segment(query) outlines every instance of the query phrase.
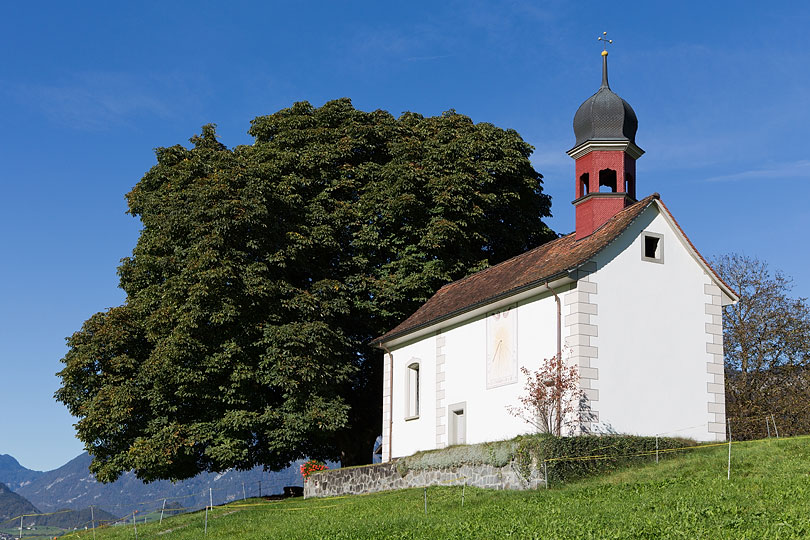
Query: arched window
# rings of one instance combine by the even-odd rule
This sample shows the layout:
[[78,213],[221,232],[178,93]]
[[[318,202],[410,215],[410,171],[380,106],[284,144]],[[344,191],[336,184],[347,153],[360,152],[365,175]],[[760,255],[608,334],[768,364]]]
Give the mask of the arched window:
[[589,193],[589,173],[585,173],[580,176],[580,191],[579,196],[582,197]]
[[414,419],[419,417],[420,405],[420,367],[418,362],[413,362],[407,367],[406,390],[406,408],[405,406],[406,419]]
[[599,171],[599,192],[617,192],[617,175],[615,170],[609,169],[604,169]]

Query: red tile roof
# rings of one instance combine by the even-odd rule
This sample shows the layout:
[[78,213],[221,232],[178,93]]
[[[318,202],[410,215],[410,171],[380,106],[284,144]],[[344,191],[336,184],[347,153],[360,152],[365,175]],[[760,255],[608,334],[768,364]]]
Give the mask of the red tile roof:
[[414,313],[396,327],[373,341],[377,345],[497,300],[550,281],[587,262],[612,242],[655,200],[661,197],[655,193],[622,210],[589,236],[576,241],[574,233],[564,236],[462,279],[445,285]]

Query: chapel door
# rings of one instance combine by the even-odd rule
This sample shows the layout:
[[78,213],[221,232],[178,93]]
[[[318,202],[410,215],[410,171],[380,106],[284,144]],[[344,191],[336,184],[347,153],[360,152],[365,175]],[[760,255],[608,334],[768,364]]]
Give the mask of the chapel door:
[[466,405],[464,404],[450,405],[450,438],[449,445],[466,444]]

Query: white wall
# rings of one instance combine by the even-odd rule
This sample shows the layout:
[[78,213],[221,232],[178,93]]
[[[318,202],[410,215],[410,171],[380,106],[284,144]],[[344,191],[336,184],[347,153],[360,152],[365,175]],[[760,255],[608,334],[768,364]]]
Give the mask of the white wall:
[[[430,336],[392,351],[394,368],[393,376],[392,419],[392,457],[406,456],[420,450],[435,448],[435,418],[436,354],[435,336]],[[420,362],[420,413],[418,419],[406,420],[406,383],[408,375],[407,368],[415,361]],[[388,425],[382,428],[388,430]]]
[[[486,378],[486,320],[482,317],[472,323],[452,329],[445,333],[446,341],[446,401],[448,405],[461,402],[467,402],[467,444],[510,438],[534,430],[531,426],[508,413],[507,406],[518,406],[520,397],[524,394],[525,379],[519,371],[517,383],[487,389]],[[517,305],[517,321],[518,365],[535,371],[545,359],[556,354],[556,307],[553,297],[545,296]]]
[[[445,375],[443,409],[452,404],[466,402],[466,443],[471,444],[509,438],[535,430],[532,426],[508,413],[507,406],[519,406],[519,399],[524,393],[525,378],[519,373],[517,383],[487,389],[486,373],[487,329],[485,317],[480,316],[461,324],[444,329],[440,335],[444,337]],[[421,340],[392,350],[394,361],[394,379],[392,453],[393,457],[407,456],[417,451],[436,448],[436,336],[432,335]],[[517,323],[518,365],[536,370],[543,360],[556,354],[556,302],[548,292],[518,303],[517,308]],[[421,358],[422,393],[422,411],[418,420],[405,420],[405,408],[404,385],[407,367],[414,358]],[[447,415],[443,422],[447,429]]]
[[[692,437],[701,440],[714,440],[715,436],[708,432],[708,376],[706,363],[712,359],[706,351],[706,321],[704,284],[710,283],[709,278],[683,245],[665,219],[653,204],[640,216],[619,239],[596,257],[598,269],[591,280],[596,282],[598,313],[593,319],[598,328],[597,338],[598,358],[593,364],[599,371],[595,387],[600,391],[596,407],[601,425],[607,423],[620,433],[648,435],[662,434]],[[663,235],[664,264],[642,260],[642,230]]]

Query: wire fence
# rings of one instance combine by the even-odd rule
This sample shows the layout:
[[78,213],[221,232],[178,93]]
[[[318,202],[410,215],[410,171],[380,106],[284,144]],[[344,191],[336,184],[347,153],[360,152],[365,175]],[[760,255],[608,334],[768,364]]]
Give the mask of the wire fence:
[[777,413],[769,412],[745,417],[730,417],[731,428],[736,440],[751,440],[775,437],[782,437],[804,435],[807,431],[795,415],[787,413]]
[[[343,506],[348,502],[340,500],[359,495],[328,497],[298,505],[283,504],[279,497],[262,494],[262,481],[241,482],[241,493],[234,492],[233,488],[220,488],[210,487],[187,495],[158,497],[132,504],[134,508],[125,515],[110,520],[96,515],[100,507],[95,505],[89,507],[90,514],[86,520],[82,511],[67,510],[45,513],[27,513],[10,518],[0,523],[0,538],[35,539],[49,538],[66,535],[95,538],[96,529],[107,527],[132,527],[134,538],[138,539],[138,526],[157,522],[161,526],[165,518],[183,513],[201,512],[203,536],[207,536],[211,519],[247,508],[263,507],[286,512],[293,512]],[[785,427],[778,424],[779,417],[773,413],[754,417],[727,419],[726,441],[700,443],[672,448],[658,448],[657,441],[659,437],[690,431],[707,426],[707,424],[687,427],[657,434],[655,450],[618,453],[603,452],[549,457],[537,464],[543,471],[545,487],[549,487],[548,467],[554,463],[613,460],[619,461],[645,457],[659,461],[661,457],[724,446],[728,447],[727,469],[726,474],[728,480],[732,475],[732,446],[742,443],[767,442],[768,438],[777,439],[785,436]],[[757,441],[734,439],[735,429],[742,430],[747,426],[763,426],[766,436]],[[52,517],[75,512],[78,521],[67,526],[48,525]],[[463,507],[467,484],[465,478],[455,478],[452,482],[461,488],[460,503]],[[438,482],[423,488],[424,512],[428,512],[429,488],[443,485],[447,483]],[[182,501],[207,498],[205,505],[186,504]],[[612,446],[608,444],[591,450],[603,450]],[[170,528],[157,533],[161,534],[174,530]],[[805,438],[810,436],[791,434],[795,437]],[[465,480],[463,484],[458,484],[458,480]]]

